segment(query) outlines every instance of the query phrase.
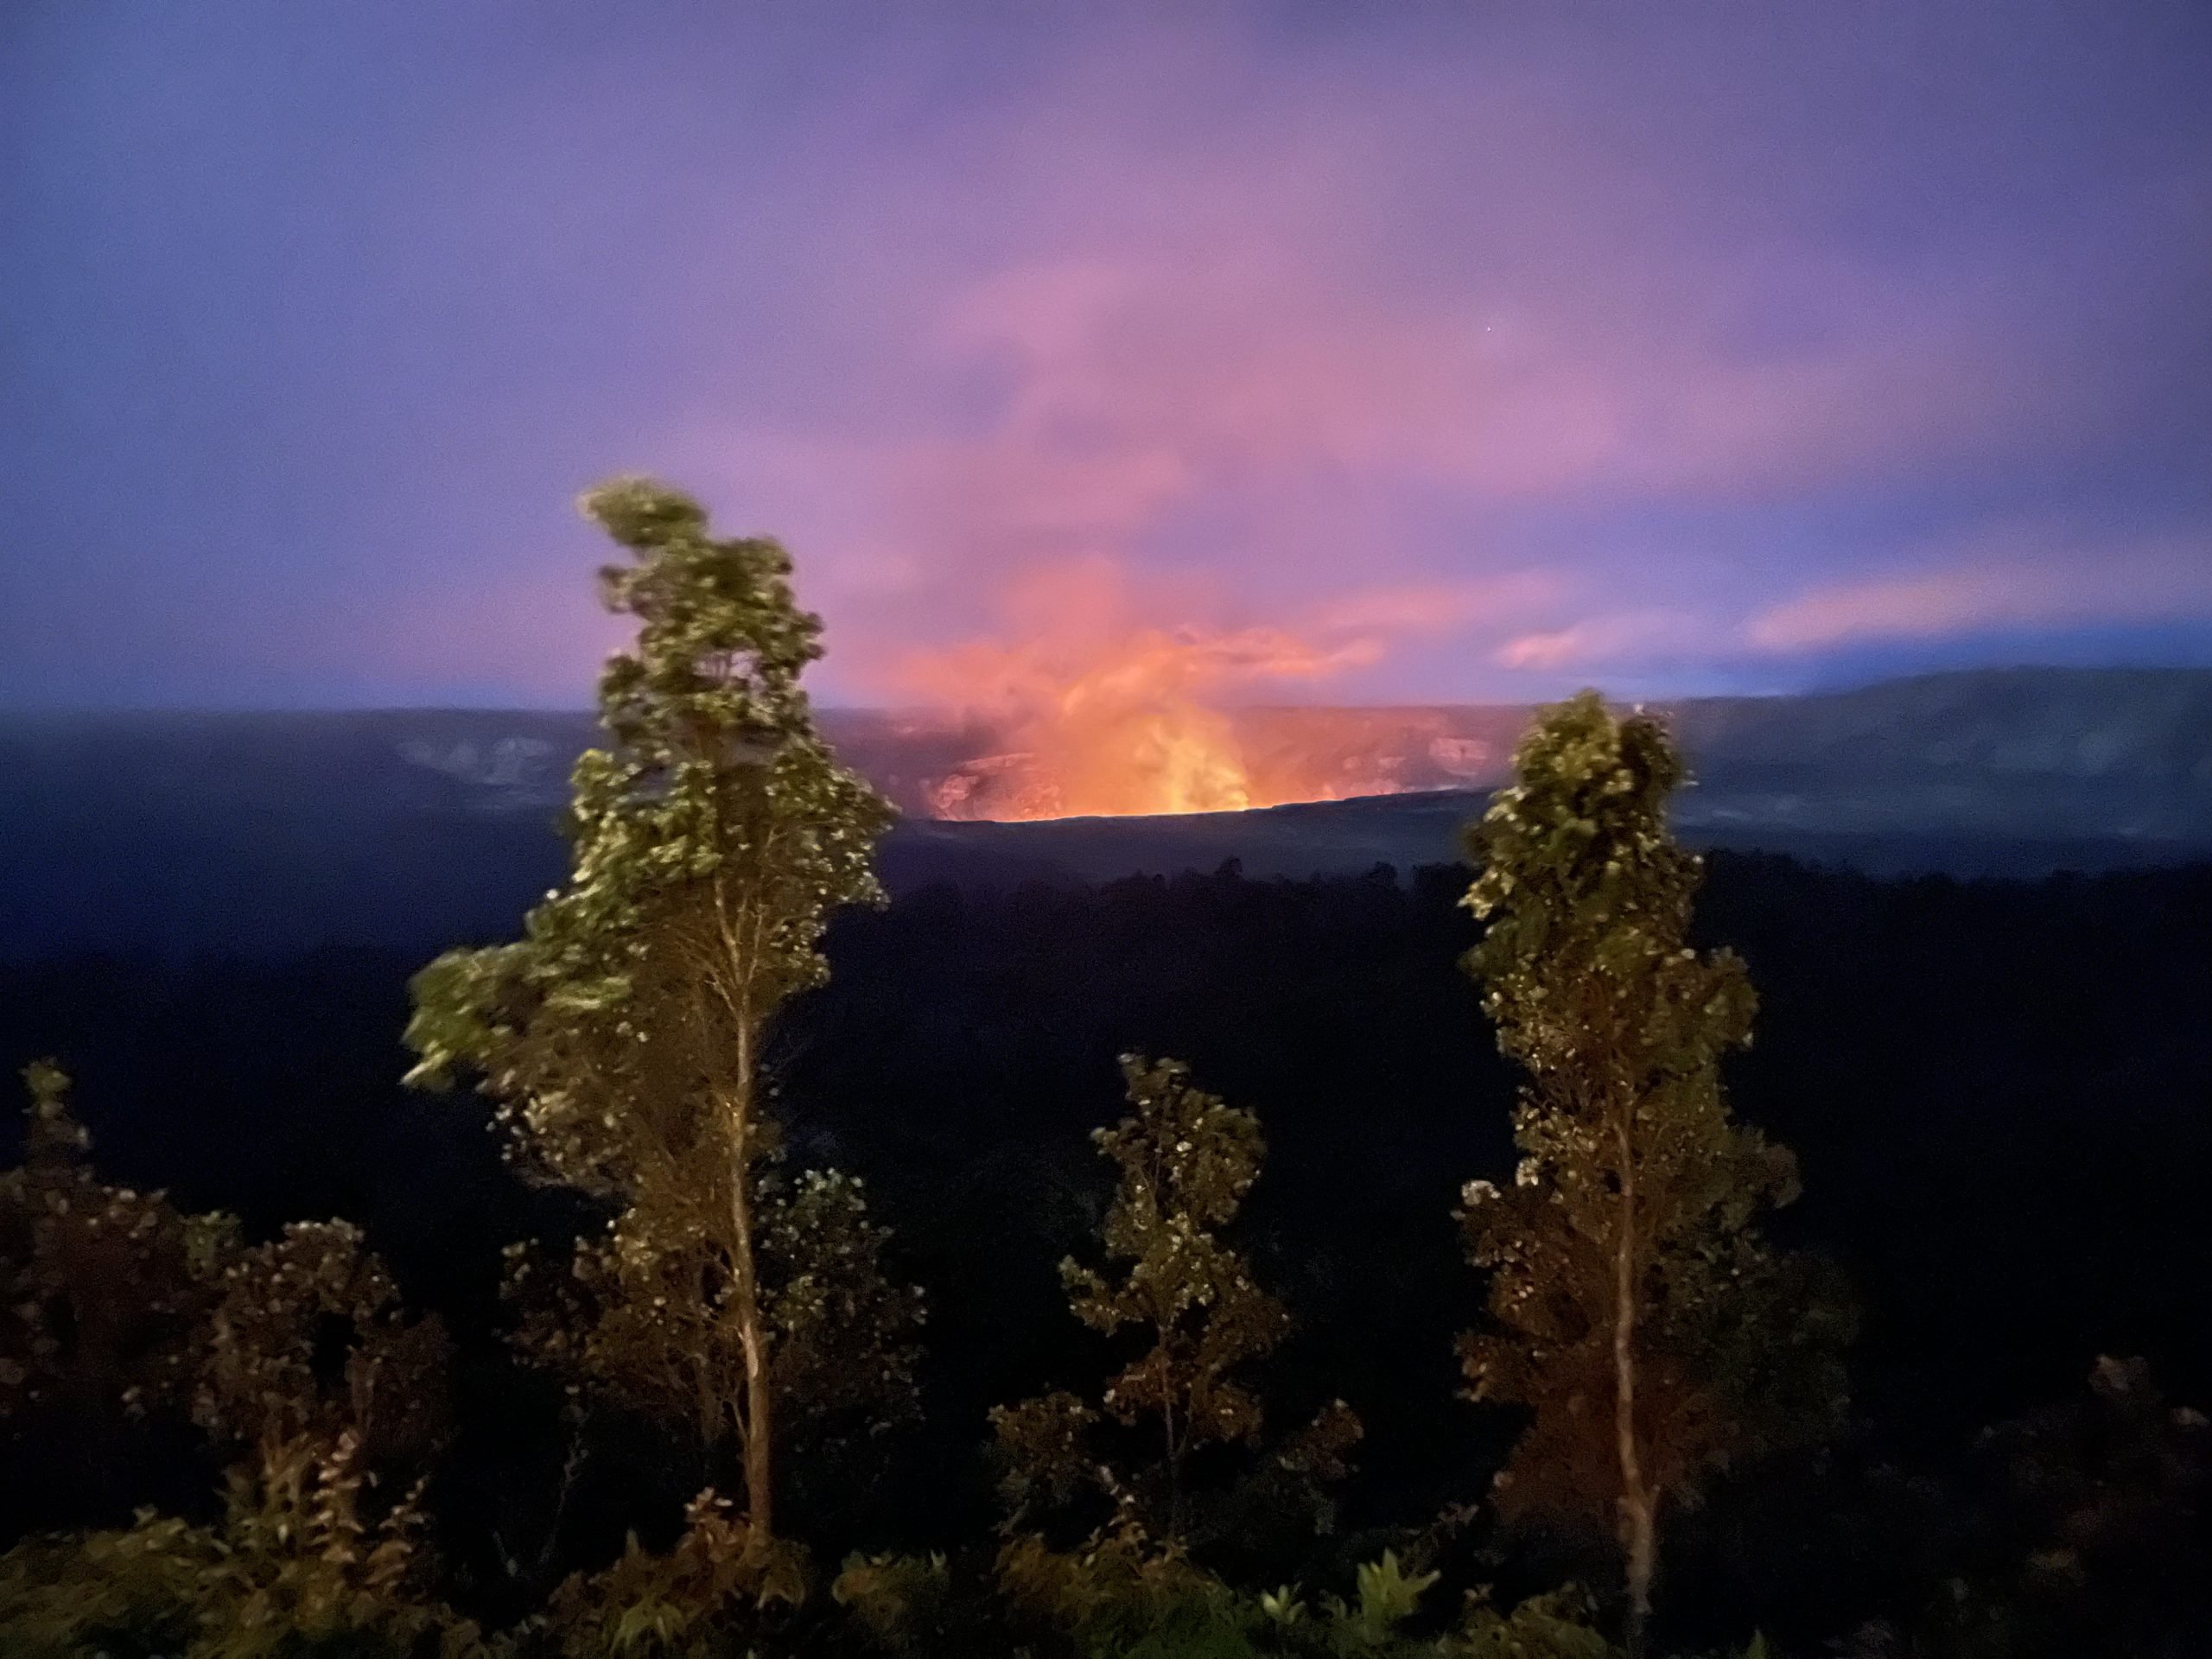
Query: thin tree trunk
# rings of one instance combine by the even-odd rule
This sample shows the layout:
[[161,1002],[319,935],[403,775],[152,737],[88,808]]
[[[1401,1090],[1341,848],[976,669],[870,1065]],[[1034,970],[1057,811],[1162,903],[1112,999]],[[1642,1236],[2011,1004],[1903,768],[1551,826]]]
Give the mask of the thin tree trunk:
[[1173,1397],[1170,1394],[1163,1399],[1166,1465],[1169,1485],[1169,1527],[1171,1541],[1179,1543],[1183,1541],[1184,1528],[1180,1450],[1177,1440]]
[[1623,1499],[1629,1600],[1625,1646],[1628,1659],[1643,1659],[1656,1563],[1656,1497],[1647,1491]]
[[1628,1606],[1625,1640],[1628,1659],[1643,1659],[1656,1560],[1656,1503],[1644,1479],[1636,1417],[1636,1380],[1637,1282],[1635,1239],[1637,1194],[1630,1124],[1624,1117],[1616,1130],[1620,1156],[1621,1205],[1616,1249],[1615,1316],[1612,1343],[1616,1389],[1615,1433],[1623,1485],[1618,1503],[1621,1541],[1625,1556]]
[[769,1384],[767,1344],[760,1298],[754,1248],[750,1166],[751,1111],[753,1102],[752,1033],[747,1030],[740,1038],[740,1074],[733,1099],[729,1103],[732,1147],[731,1244],[734,1293],[745,1369],[742,1446],[748,1527],[748,1553],[763,1553],[773,1535],[772,1398]]
[[[755,1294],[748,1291],[743,1298],[747,1306],[741,1325],[746,1369],[746,1429],[743,1450],[750,1530],[748,1548],[756,1554],[765,1549],[773,1534],[772,1398],[769,1384],[766,1338]],[[745,1263],[740,1271],[749,1281],[752,1275],[750,1236],[739,1247]]]
[[710,1454],[720,1441],[724,1430],[725,1407],[716,1390],[716,1378],[710,1351],[702,1351],[697,1356],[695,1369],[695,1408],[696,1411],[702,1446]]

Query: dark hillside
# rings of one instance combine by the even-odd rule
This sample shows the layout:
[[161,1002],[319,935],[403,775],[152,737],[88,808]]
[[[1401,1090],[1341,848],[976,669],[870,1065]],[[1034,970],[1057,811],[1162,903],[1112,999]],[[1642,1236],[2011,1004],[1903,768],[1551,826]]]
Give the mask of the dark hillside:
[[[1084,1133],[1120,1109],[1113,1057],[1129,1048],[1183,1056],[1210,1086],[1261,1113],[1273,1154],[1250,1213],[1259,1259],[1300,1318],[1285,1390],[1344,1392],[1376,1425],[1363,1457],[1371,1514],[1397,1513],[1478,1489],[1493,1440],[1454,1398],[1448,1340],[1477,1305],[1447,1212],[1467,1178],[1510,1179],[1507,1081],[1454,958],[1472,938],[1459,871],[1287,882],[1222,874],[983,891],[938,885],[838,925],[833,982],[786,1020],[779,1073],[803,1154],[831,1156],[873,1179],[911,1271],[932,1289],[932,1407],[914,1478],[982,1505],[972,1450],[986,1406],[1037,1385],[1069,1350],[1052,1265],[1089,1228],[1105,1187]],[[1869,1310],[1856,1364],[1859,1398],[1883,1445],[1943,1445],[2026,1402],[2065,1395],[2098,1351],[2145,1353],[2183,1398],[2212,1394],[2212,1357],[2198,1291],[2212,1273],[2198,1191],[2212,1158],[2212,957],[2202,949],[2212,867],[2026,883],[1885,882],[1770,858],[1718,857],[1702,912],[1705,931],[1744,950],[1763,999],[1757,1047],[1735,1067],[1738,1109],[1800,1152],[1807,1193],[1784,1227],[1845,1262]],[[474,1101],[409,1095],[397,1087],[409,955],[353,949],[275,964],[97,961],[10,968],[0,980],[0,1059],[54,1052],[81,1077],[81,1102],[117,1179],[171,1185],[188,1204],[240,1209],[255,1225],[334,1211],[361,1219],[419,1294],[482,1326],[499,1247],[537,1210],[502,1171]]]
[[[0,715],[0,957],[85,952],[288,956],[328,944],[427,951],[454,940],[497,938],[562,870],[555,834],[572,759],[592,738],[590,716],[542,712],[397,710],[341,713]],[[2212,671],[2028,670],[1935,675],[1832,694],[1690,701],[1673,712],[1699,781],[1675,806],[1680,833],[1700,846],[1777,852],[1874,873],[2015,876],[2161,866],[2212,855]],[[1457,830],[1503,771],[1527,711],[1494,706],[1389,710],[1251,709],[1239,715],[1254,745],[1344,744],[1355,773],[1417,785],[1405,792],[1236,813],[1001,823],[906,818],[883,845],[883,870],[895,891],[944,880],[998,888],[1031,878],[1106,880],[1135,871],[1208,871],[1230,857],[1262,876],[1356,873],[1379,861],[1406,868],[1455,858]],[[974,755],[988,734],[879,712],[826,712],[823,728],[848,759],[916,814],[927,783]],[[1423,757],[1441,741],[1482,755],[1450,771]]]

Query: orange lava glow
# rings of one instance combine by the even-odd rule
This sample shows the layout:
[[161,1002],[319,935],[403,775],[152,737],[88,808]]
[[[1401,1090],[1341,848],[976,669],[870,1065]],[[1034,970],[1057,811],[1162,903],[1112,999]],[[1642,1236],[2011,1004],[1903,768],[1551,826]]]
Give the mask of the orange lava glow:
[[1110,583],[1065,578],[1033,582],[1022,596],[1026,625],[1019,639],[969,644],[910,658],[902,677],[906,688],[937,708],[958,710],[992,733],[996,751],[971,760],[927,785],[928,805],[938,817],[1005,820],[1230,810],[1351,793],[1338,762],[1319,763],[1275,745],[1261,753],[1245,741],[1228,703],[1256,687],[1316,682],[1374,658],[1369,641],[1324,648],[1273,627],[1224,631],[1130,625]]

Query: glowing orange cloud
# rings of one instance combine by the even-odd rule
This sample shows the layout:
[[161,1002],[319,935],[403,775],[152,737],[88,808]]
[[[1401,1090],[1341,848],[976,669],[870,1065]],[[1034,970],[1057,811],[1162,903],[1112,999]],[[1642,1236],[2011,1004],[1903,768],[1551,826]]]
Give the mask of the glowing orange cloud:
[[993,731],[1003,752],[968,766],[935,785],[931,804],[940,817],[1008,818],[1229,810],[1334,793],[1341,780],[1307,775],[1294,759],[1274,754],[1262,766],[1248,754],[1223,703],[1261,685],[1314,682],[1377,660],[1382,646],[1371,637],[1321,645],[1274,627],[1163,626],[1137,620],[1115,567],[1091,561],[1028,576],[1007,599],[1008,637],[910,654],[897,678],[910,697],[980,719]]

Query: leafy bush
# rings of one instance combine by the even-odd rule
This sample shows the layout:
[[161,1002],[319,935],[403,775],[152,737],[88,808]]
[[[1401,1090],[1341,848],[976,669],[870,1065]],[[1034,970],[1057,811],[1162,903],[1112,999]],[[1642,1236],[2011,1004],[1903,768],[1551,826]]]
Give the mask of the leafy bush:
[[29,1092],[22,1165],[0,1173],[0,1418],[21,1431],[56,1408],[131,1419],[182,1406],[192,1391],[197,1337],[213,1295],[218,1264],[236,1249],[236,1225],[228,1217],[184,1215],[161,1194],[102,1185],[88,1161],[92,1138],[68,1109],[68,1077],[51,1062],[39,1062],[22,1073]]
[[1180,1549],[1154,1543],[1128,1525],[1094,1537],[1080,1551],[1052,1552],[1033,1537],[1015,1539],[1001,1555],[1001,1581],[1018,1616],[1043,1617],[1086,1659],[1610,1659],[1615,1649],[1592,1625],[1589,1599],[1572,1588],[1528,1599],[1503,1612],[1483,1592],[1471,1596],[1459,1627],[1425,1637],[1413,1633],[1437,1573],[1408,1571],[1391,1550],[1357,1569],[1352,1599],[1328,1595],[1310,1605],[1295,1584],[1255,1595],[1239,1592],[1193,1566]]
[[856,1554],[848,1558],[830,1592],[833,1601],[849,1611],[875,1645],[899,1651],[916,1646],[925,1634],[942,1637],[953,1600],[951,1579],[944,1555],[935,1553],[926,1558],[885,1554],[870,1556]]
[[359,1442],[348,1433],[326,1447],[302,1439],[283,1445],[258,1469],[232,1471],[221,1525],[206,1528],[143,1511],[131,1529],[26,1543],[0,1558],[0,1638],[8,1652],[32,1659],[100,1653],[121,1659],[173,1653],[194,1659],[464,1659],[486,1653],[479,1631],[427,1594],[430,1567],[417,1542],[423,1520],[414,1491],[375,1515],[363,1499],[369,1480],[359,1469]]
[[572,1576],[555,1593],[549,1613],[555,1650],[568,1659],[602,1659],[606,1655],[639,1659],[707,1659],[726,1651],[747,1651],[774,1609],[798,1607],[808,1595],[806,1562],[797,1547],[780,1541],[758,1541],[746,1522],[733,1517],[732,1505],[709,1489],[698,1494],[685,1510],[686,1529],[666,1554],[646,1551],[632,1534],[622,1557],[601,1573]]

